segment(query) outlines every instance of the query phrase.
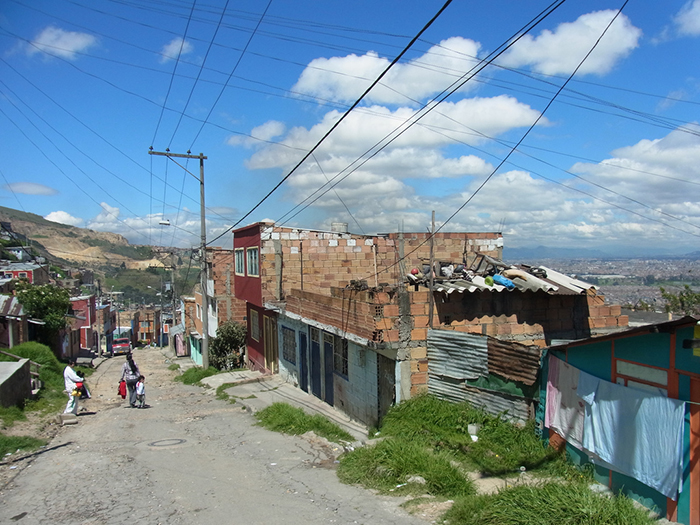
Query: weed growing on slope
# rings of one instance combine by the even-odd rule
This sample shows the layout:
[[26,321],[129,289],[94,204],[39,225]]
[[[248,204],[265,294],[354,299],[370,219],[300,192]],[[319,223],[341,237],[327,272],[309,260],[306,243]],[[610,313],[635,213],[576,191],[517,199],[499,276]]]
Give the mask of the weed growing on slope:
[[[451,464],[449,455],[441,452],[432,452],[420,444],[403,439],[386,439],[374,445],[357,449],[341,456],[338,471],[339,479],[347,484],[359,483],[366,487],[386,492],[393,491],[398,494],[409,493],[429,493],[436,496],[454,497],[474,494],[475,490],[473,483]],[[425,482],[416,482],[414,476],[420,476]]]
[[218,374],[220,372],[212,367],[205,369],[201,367],[194,367],[185,371],[184,373],[177,376],[174,379],[189,385],[194,385],[198,384],[201,380],[207,377]]
[[345,441],[350,443],[355,439],[347,432],[321,415],[308,415],[301,408],[297,408],[285,403],[276,402],[256,414],[259,424],[267,429],[293,435],[299,435],[311,431],[333,442]]
[[656,522],[647,516],[647,511],[635,507],[630,499],[622,495],[610,498],[592,492],[585,483],[564,483],[550,482],[538,486],[520,485],[502,490],[495,494],[459,498],[443,518],[452,525],[642,525],[650,525]]

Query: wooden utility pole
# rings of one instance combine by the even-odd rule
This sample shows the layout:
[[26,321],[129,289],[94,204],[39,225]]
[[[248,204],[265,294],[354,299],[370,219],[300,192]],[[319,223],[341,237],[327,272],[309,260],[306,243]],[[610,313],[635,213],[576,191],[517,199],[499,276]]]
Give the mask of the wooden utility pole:
[[[202,361],[202,365],[205,370],[209,367],[209,353],[208,314],[209,310],[207,266],[206,257],[206,233],[205,210],[204,175],[204,161],[208,158],[201,153],[198,155],[193,155],[189,152],[186,154],[176,154],[168,151],[164,152],[156,152],[151,148],[148,154],[176,158],[199,159],[200,163],[200,172],[199,176],[200,188],[200,232],[201,236],[200,251],[200,281],[202,300],[202,342],[201,347]],[[197,177],[183,167],[185,171],[197,179]]]

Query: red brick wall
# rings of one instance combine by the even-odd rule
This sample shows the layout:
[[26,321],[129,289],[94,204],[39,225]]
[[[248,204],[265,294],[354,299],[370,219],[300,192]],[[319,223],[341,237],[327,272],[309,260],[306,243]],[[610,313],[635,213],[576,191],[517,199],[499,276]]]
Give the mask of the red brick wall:
[[234,321],[245,326],[246,320],[246,305],[245,300],[235,297],[235,276],[234,272],[235,268],[233,250],[227,250],[220,248],[208,249],[210,253],[212,261],[212,274],[210,277],[214,283],[214,292],[217,308],[217,316],[219,325],[228,321]]

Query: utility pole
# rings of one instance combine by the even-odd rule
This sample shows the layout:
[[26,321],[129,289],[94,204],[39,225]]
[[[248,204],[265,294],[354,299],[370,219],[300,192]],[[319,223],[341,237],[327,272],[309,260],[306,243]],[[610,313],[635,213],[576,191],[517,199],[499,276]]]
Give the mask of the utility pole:
[[[148,154],[172,158],[199,159],[200,163],[200,173],[199,177],[200,185],[200,230],[201,234],[200,255],[200,282],[202,298],[202,328],[203,332],[202,337],[201,351],[202,357],[202,365],[205,370],[209,367],[209,346],[208,321],[209,301],[207,289],[208,278],[207,274],[206,249],[205,197],[204,188],[204,161],[208,158],[201,153],[193,156],[189,150],[187,154],[179,154],[171,153],[168,149],[164,152],[156,152],[151,147]],[[188,173],[197,179],[197,177],[185,168],[181,166]]]

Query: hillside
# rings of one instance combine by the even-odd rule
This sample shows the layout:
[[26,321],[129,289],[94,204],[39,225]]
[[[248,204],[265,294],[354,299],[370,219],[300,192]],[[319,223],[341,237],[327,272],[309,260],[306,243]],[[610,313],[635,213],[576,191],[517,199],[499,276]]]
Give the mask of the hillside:
[[34,250],[52,262],[65,262],[89,267],[118,266],[124,265],[132,269],[142,269],[152,266],[159,266],[163,264],[153,257],[153,249],[149,246],[140,246],[130,245],[126,238],[117,234],[106,232],[99,232],[49,221],[38,215],[0,206],[0,221],[10,222],[12,231],[16,234],[18,241],[29,242]]

